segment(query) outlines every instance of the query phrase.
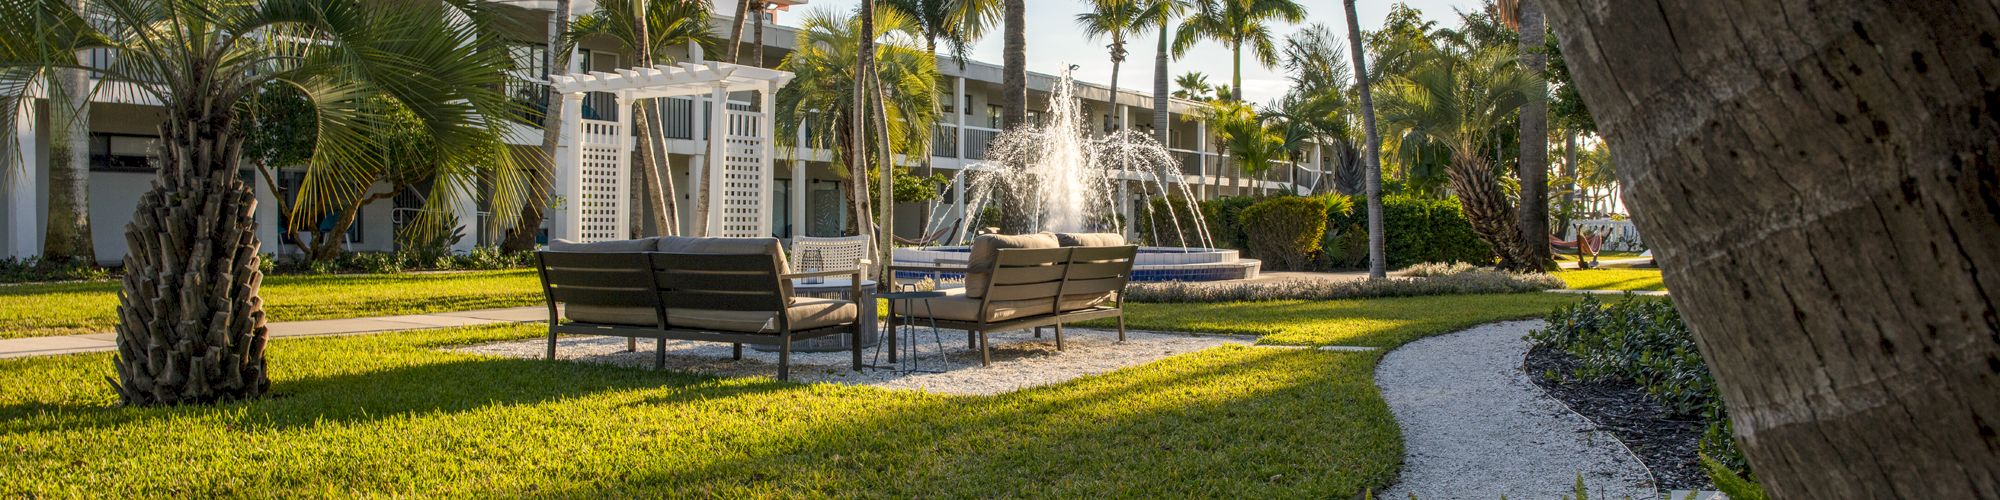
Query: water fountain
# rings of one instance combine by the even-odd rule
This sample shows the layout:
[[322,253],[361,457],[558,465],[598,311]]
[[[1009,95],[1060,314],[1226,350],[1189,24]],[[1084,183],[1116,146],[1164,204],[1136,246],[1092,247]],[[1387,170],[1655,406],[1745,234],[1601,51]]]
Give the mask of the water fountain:
[[[1093,139],[1086,131],[1089,122],[1074,94],[1074,83],[1066,71],[1054,86],[1045,123],[1000,133],[989,145],[984,166],[959,171],[965,187],[965,213],[972,221],[958,221],[953,207],[933,206],[922,235],[955,228],[945,241],[964,243],[976,234],[982,214],[1002,206],[1020,207],[1028,213],[1013,214],[1035,231],[1127,233],[1119,200],[1129,199],[1128,186],[1137,186],[1144,197],[1175,197],[1195,199],[1170,151],[1149,135],[1126,130]],[[1141,248],[1135,264],[1134,281],[1206,281],[1256,277],[1260,261],[1240,258],[1236,250],[1214,249],[1201,213],[1176,203],[1164,203],[1165,213],[1150,213],[1140,222],[1167,241]],[[897,247],[894,260],[903,265],[963,264],[969,254],[969,246]]]

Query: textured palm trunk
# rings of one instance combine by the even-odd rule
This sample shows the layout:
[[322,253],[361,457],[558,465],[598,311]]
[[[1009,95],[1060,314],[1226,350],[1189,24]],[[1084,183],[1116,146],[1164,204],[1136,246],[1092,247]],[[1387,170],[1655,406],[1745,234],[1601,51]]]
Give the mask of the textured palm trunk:
[[50,105],[51,126],[66,129],[51,145],[48,206],[43,253],[46,260],[77,262],[94,265],[96,261],[89,217],[89,102],[90,86],[88,73],[81,70],[58,70],[54,80],[65,89],[60,97],[68,97],[68,105]]
[[1162,22],[1159,28],[1158,45],[1156,50],[1153,89],[1153,123],[1158,142],[1164,147],[1171,147],[1168,67],[1169,61],[1169,35],[1170,23]]
[[1242,68],[1242,46],[1240,41],[1231,41],[1232,57],[1232,71],[1231,100],[1238,102],[1243,101]]
[[874,57],[874,20],[872,0],[863,0],[861,18],[861,34],[858,38],[857,63],[853,73],[854,98],[849,116],[850,124],[850,135],[849,142],[852,152],[848,157],[850,164],[849,191],[851,203],[851,221],[857,235],[874,237],[875,229],[869,195],[868,154],[869,128],[869,77]]
[[731,22],[731,29],[728,41],[729,45],[725,53],[726,62],[734,64],[738,62],[743,31],[743,27],[748,9],[753,0],[736,0],[735,5],[735,12]]
[[1789,3],[1636,1],[1614,10],[1593,1],[1551,0],[1549,9],[1580,92],[1613,149],[1625,198],[1728,405],[1734,430],[1753,469],[1776,498],[2000,498],[2000,337],[2000,41],[2000,1],[1977,0],[1914,2],[1826,1],[1804,16]]
[[1558,221],[1559,227],[1554,229],[1565,239],[1575,238],[1569,232],[1570,224],[1574,219],[1578,210],[1577,203],[1577,162],[1578,132],[1573,129],[1565,132],[1563,179],[1565,185],[1562,208]]
[[766,7],[762,1],[753,2],[754,8],[750,14],[754,16],[753,27],[753,59],[752,66],[763,67],[765,63],[764,24]]
[[1520,111],[1520,148],[1518,170],[1520,193],[1519,224],[1523,264],[1542,270],[1552,263],[1553,258],[1547,241],[1549,234],[1547,191],[1548,157],[1547,80],[1541,76],[1546,70],[1546,56],[1542,53],[1545,37],[1544,19],[1538,0],[1519,0],[1519,48],[1522,66],[1534,76],[1531,97]]
[[[541,157],[533,165],[537,185],[529,190],[517,220],[502,245],[502,250],[510,253],[532,251],[537,247],[537,239],[551,192],[554,188],[554,170],[562,123],[563,98],[551,85],[549,89],[542,119],[543,135],[540,147]],[[560,55],[562,34],[567,32],[570,24],[571,0],[557,0],[547,36],[543,80],[548,82],[552,76],[566,73],[568,57]]]
[[[1011,129],[1025,125],[1027,97],[1025,38],[1025,0],[1003,0],[1003,20],[1004,42],[1003,53],[1002,128]],[[1028,219],[1028,200],[1020,193],[1009,193],[1001,198],[1003,232],[1014,234],[1026,232],[1034,225],[1034,221]]]
[[169,110],[169,121],[160,127],[161,177],[141,197],[125,236],[130,249],[121,291],[114,363],[118,377],[112,384],[126,405],[201,403],[252,398],[265,394],[269,384],[263,355],[267,333],[258,291],[261,283],[253,190],[236,177],[242,136],[235,130],[228,106],[194,101]]
[[1447,170],[1451,186],[1476,234],[1491,246],[1500,259],[1499,265],[1501,269],[1516,271],[1540,271],[1540,266],[1530,259],[1521,241],[1516,209],[1512,206],[1502,190],[1492,165],[1483,155],[1462,149],[1454,152],[1452,161]]
[[1344,12],[1348,28],[1349,47],[1359,99],[1366,142],[1366,147],[1362,154],[1368,212],[1370,276],[1373,280],[1386,278],[1385,232],[1381,186],[1380,149],[1381,141],[1377,126],[1370,85],[1370,78],[1356,12],[1355,0],[1343,0]]

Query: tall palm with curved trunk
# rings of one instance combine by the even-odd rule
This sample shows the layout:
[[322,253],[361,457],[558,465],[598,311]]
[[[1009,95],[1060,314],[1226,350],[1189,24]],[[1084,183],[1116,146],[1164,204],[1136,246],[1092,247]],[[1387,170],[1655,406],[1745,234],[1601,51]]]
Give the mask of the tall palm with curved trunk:
[[[380,164],[371,138],[388,123],[361,104],[385,98],[402,104],[442,155],[493,154],[502,162],[518,162],[503,140],[507,120],[523,110],[502,91],[510,61],[494,27],[501,15],[482,2],[314,0],[223,1],[219,0],[96,0],[73,6],[69,0],[0,0],[0,7],[0,76],[0,108],[17,109],[32,101],[27,92],[35,75],[49,69],[79,69],[77,50],[102,47],[112,52],[111,65],[96,70],[160,104],[159,175],[152,188],[138,195],[138,208],[125,233],[129,247],[120,299],[114,386],[124,403],[136,405],[202,403],[258,397],[270,387],[264,352],[267,329],[258,290],[261,280],[253,191],[239,176],[249,101],[265,83],[289,84],[311,98],[318,121],[315,165]],[[524,190],[523,169],[501,167],[492,187],[504,193]],[[469,196],[477,182],[441,176],[432,189]],[[495,198],[496,210],[515,209],[518,195]],[[0,128],[14,128],[15,113],[0,113]]]
[[1025,0],[1003,0],[1003,40],[1002,127],[1008,129],[1025,125],[1027,80],[1026,82]]
[[1516,211],[1502,188],[1488,152],[1499,145],[1493,131],[1503,126],[1528,100],[1540,77],[1520,70],[1517,56],[1510,50],[1495,48],[1466,52],[1448,47],[1422,55],[1423,61],[1408,72],[1390,78],[1382,88],[1381,112],[1386,123],[1400,131],[1405,140],[1436,142],[1448,149],[1450,158],[1448,172],[1451,185],[1476,233],[1496,251],[1503,269],[1539,273],[1541,267],[1521,240]]
[[[660,57],[671,49],[691,42],[712,45],[716,42],[708,32],[709,2],[705,0],[599,0],[594,11],[577,18],[566,35],[565,52],[571,52],[583,39],[601,37],[616,40],[622,49],[635,55],[635,66],[648,67],[666,61]],[[634,156],[647,209],[639,215],[647,217],[647,224],[634,224],[642,227],[651,224],[656,234],[677,234],[681,226],[675,188],[671,175],[665,137],[657,132],[654,120],[659,115],[657,98],[638,101],[633,108],[632,122],[639,136],[639,147]],[[705,203],[697,202],[694,220],[698,229],[706,219]],[[707,200],[710,187],[705,183],[695,188],[698,200]]]
[[1229,98],[1240,102],[1243,98],[1242,68],[1244,48],[1250,49],[1257,62],[1267,67],[1278,63],[1278,51],[1270,23],[1277,21],[1296,23],[1304,20],[1306,10],[1294,0],[1194,0],[1191,12],[1183,21],[1176,36],[1173,49],[1177,56],[1183,55],[1201,40],[1212,40],[1227,45],[1232,52],[1232,77]]
[[[1549,150],[1547,81],[1544,77],[1536,79],[1536,85],[1529,93],[1529,100],[1521,107],[1519,127],[1520,147],[1518,167],[1520,208],[1519,212],[1521,236],[1529,254],[1525,256],[1535,262],[1552,262],[1551,250],[1545,242],[1550,237],[1547,188]],[[1503,23],[1516,27],[1518,35],[1518,52],[1523,70],[1538,76],[1545,75],[1548,69],[1544,52],[1546,30],[1539,0],[1503,0],[1494,7]]]
[[1075,19],[1086,36],[1093,39],[1101,37],[1108,39],[1112,71],[1109,82],[1111,110],[1116,129],[1123,129],[1127,127],[1120,109],[1118,94],[1118,79],[1121,67],[1128,53],[1126,46],[1127,38],[1146,28],[1149,21],[1143,5],[1137,0],[1091,0],[1092,10],[1078,14]]
[[[935,55],[916,47],[914,23],[907,17],[885,9],[879,10],[871,26],[864,27],[859,16],[818,8],[801,17],[794,49],[778,66],[795,74],[794,81],[777,92],[777,137],[784,142],[795,142],[803,129],[807,143],[792,146],[832,151],[832,163],[851,165],[847,173],[851,184],[862,185],[858,195],[867,202],[868,165],[880,157],[881,133],[853,127],[857,117],[866,120],[875,107],[872,101],[856,103],[856,95],[880,96],[882,111],[888,115],[885,123],[890,154],[912,157],[927,151],[931,128],[936,120],[935,102],[939,93]],[[860,44],[863,38],[882,40],[872,44],[874,63],[883,82],[879,94],[857,80],[862,74]],[[873,215],[864,204],[850,203],[851,219],[860,231]],[[875,37],[862,37],[865,28],[873,27]]]
[[[543,85],[545,90],[541,120],[542,136],[538,161],[531,165],[535,174],[533,181],[535,185],[547,187],[554,185],[554,158],[559,146],[563,103],[562,96],[553,86]],[[500,244],[502,251],[512,253],[533,251],[537,246],[551,189],[532,189]],[[571,52],[566,50],[565,35],[569,32],[572,21],[573,0],[556,0],[550,16],[540,78],[545,82],[552,80],[555,75],[566,74]]]
[[1162,146],[1171,147],[1169,95],[1169,83],[1170,79],[1168,67],[1171,54],[1171,34],[1174,28],[1174,22],[1187,7],[1187,0],[1142,0],[1144,6],[1143,25],[1157,30],[1158,44],[1156,49],[1153,88],[1153,124],[1156,137]]
[[1370,75],[1354,0],[1343,0],[1348,36],[1348,47],[1351,57],[1366,145],[1362,156],[1369,218],[1368,225],[1369,237],[1370,279],[1386,279],[1385,230],[1381,186],[1381,139],[1373,99]]
[[1993,498],[2000,495],[2000,391],[2000,181],[2000,18],[1993,0],[1906,2],[1843,0],[1814,2],[1812,15],[1799,16],[1794,3],[1775,1],[1691,2],[1636,0],[1608,9],[1599,1],[1543,0],[1577,88],[1614,153],[1625,198],[1717,383],[1748,461],[1773,498]]

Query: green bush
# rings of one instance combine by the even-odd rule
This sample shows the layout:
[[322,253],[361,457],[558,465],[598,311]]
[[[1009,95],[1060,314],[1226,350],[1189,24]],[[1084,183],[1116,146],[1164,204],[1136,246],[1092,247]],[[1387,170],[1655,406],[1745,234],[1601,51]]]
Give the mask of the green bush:
[[1265,199],[1241,210],[1239,218],[1241,227],[1246,237],[1250,254],[1256,258],[1263,259],[1268,268],[1273,264],[1280,269],[1292,271],[1306,270],[1320,251],[1327,220],[1328,203],[1322,199],[1293,196],[1282,196]]
[[1216,247],[1244,250],[1249,250],[1248,236],[1242,225],[1241,211],[1259,202],[1259,198],[1250,196],[1224,196],[1205,201],[1200,204],[1204,217],[1207,222],[1210,235]]
[[1281,300],[1319,300],[1471,294],[1523,293],[1561,288],[1561,279],[1545,274],[1521,274],[1490,270],[1470,270],[1436,277],[1418,278],[1393,277],[1379,280],[1333,280],[1308,278],[1246,281],[1189,282],[1179,281],[1133,283],[1128,287],[1125,298],[1134,302],[1177,303],[1212,303]]
[[[1150,246],[1176,247],[1201,245],[1203,228],[1192,224],[1194,209],[1187,198],[1177,196],[1155,197],[1140,207],[1135,215],[1135,229],[1139,236],[1140,244]],[[1178,218],[1169,218],[1170,213]]]
[[32,257],[24,259],[10,258],[0,259],[0,283],[44,282],[49,281],[87,281],[106,280],[112,277],[110,270],[83,260],[51,260]]
[[[1404,196],[1391,196],[1383,199],[1384,217],[1385,251],[1389,266],[1398,268],[1425,262],[1465,262],[1481,265],[1488,265],[1495,259],[1491,248],[1480,240],[1455,199],[1436,200]],[[1333,243],[1322,260],[1328,268],[1359,268],[1368,266],[1367,232],[1368,212],[1366,204],[1357,199],[1351,203],[1352,209],[1343,216],[1329,212],[1329,243]]]
[[1559,350],[1578,360],[1575,376],[1591,379],[1625,379],[1644,388],[1652,399],[1679,416],[1703,419],[1705,427],[1699,451],[1734,469],[1743,470],[1746,465],[1731,436],[1726,408],[1693,338],[1670,300],[1658,297],[1642,297],[1628,294],[1622,301],[1606,306],[1592,296],[1572,305],[1559,307],[1545,318],[1549,328],[1532,331],[1527,338],[1537,346]]

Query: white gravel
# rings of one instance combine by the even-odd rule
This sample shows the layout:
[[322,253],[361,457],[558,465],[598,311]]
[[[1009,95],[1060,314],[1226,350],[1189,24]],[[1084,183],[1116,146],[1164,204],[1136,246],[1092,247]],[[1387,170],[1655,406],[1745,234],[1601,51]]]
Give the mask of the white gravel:
[[1591,498],[1659,498],[1645,467],[1616,440],[1544,393],[1521,369],[1521,361],[1529,346],[1522,336],[1543,324],[1540,320],[1496,323],[1413,342],[1388,353],[1376,372],[1376,380],[1402,429],[1406,458],[1398,483],[1378,497],[1431,499],[1474,498],[1555,499],[1569,495],[1580,473]]
[[[1252,339],[1245,337],[1211,336],[1129,331],[1126,342],[1118,343],[1115,331],[1066,327],[1064,349],[1057,352],[1051,330],[1038,339],[1029,331],[991,333],[993,366],[981,368],[979,351],[968,349],[963,331],[941,330],[936,340],[927,329],[920,330],[919,368],[940,373],[901,372],[890,368],[886,351],[878,356],[875,347],[864,348],[864,364],[881,366],[852,372],[850,351],[793,354],[791,376],[798,382],[823,382],[968,395],[991,395],[1066,381],[1222,345],[1249,345]],[[778,354],[745,347],[743,361],[732,361],[730,344],[668,340],[666,369],[726,376],[776,376]],[[558,340],[558,359],[652,368],[654,340],[640,339],[637,352],[626,352],[627,340],[621,337],[569,336]],[[538,359],[545,355],[546,341],[540,339],[467,346],[456,350],[470,353]],[[938,355],[941,342],[944,356]]]

